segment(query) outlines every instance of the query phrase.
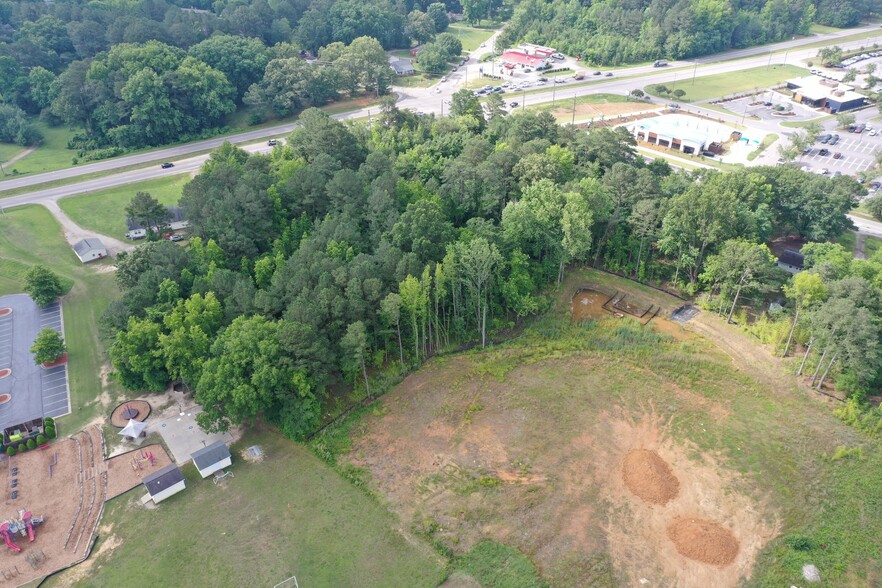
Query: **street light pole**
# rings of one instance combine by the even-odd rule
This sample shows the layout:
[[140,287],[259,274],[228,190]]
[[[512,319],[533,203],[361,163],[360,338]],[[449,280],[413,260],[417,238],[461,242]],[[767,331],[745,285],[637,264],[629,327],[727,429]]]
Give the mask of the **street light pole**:
[[697,72],[697,67],[698,63],[696,62],[693,73],[692,84],[694,85]]

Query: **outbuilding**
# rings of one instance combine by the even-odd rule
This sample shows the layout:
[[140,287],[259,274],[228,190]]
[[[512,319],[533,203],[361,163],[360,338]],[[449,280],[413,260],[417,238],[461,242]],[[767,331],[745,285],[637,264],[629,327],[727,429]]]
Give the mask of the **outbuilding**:
[[195,466],[202,477],[205,478],[214,473],[222,469],[231,465],[231,454],[224,441],[218,441],[191,454]]
[[389,61],[390,66],[397,76],[406,76],[416,74],[415,68],[409,60],[404,60],[392,58]]
[[73,250],[82,263],[86,263],[107,257],[108,253],[106,248],[103,244],[100,239],[94,238],[87,238],[79,241],[73,245]]
[[170,464],[154,473],[144,477],[142,481],[149,494],[151,500],[156,504],[185,489],[185,482],[183,474],[179,468],[174,464]]
[[800,253],[794,250],[786,249],[778,258],[778,267],[792,274],[800,273],[804,268],[804,256]]

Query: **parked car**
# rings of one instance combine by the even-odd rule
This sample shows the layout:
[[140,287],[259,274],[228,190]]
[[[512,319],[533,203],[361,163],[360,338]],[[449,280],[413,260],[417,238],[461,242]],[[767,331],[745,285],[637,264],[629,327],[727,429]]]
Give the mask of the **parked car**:
[[840,152],[835,152],[833,156],[834,159],[841,159],[842,157],[842,153]]
[[819,137],[819,139],[822,144],[827,144],[830,140],[832,135],[828,134],[824,134]]
[[164,169],[166,169],[174,167],[174,164],[170,162],[165,162],[161,164],[161,168]]
[[440,81],[442,82],[442,83],[447,81],[448,79],[448,77],[447,76],[443,76]]
[[271,139],[267,141],[267,145],[270,146],[276,146],[277,144],[277,140],[275,139]]
[[856,134],[860,134],[866,129],[866,125],[864,123],[860,123],[855,127],[854,131]]
[[173,242],[178,242],[183,240],[184,239],[183,235],[177,234],[171,234],[173,235],[169,236],[169,240]]
[[832,177],[838,177],[842,175],[842,172],[838,170],[832,174]]
[[532,73],[533,70],[530,68],[526,68],[522,71],[524,71],[524,73]]
[[554,59],[557,60],[564,60],[565,58],[566,57],[562,54],[558,52],[559,53],[554,53],[550,56]]
[[812,149],[812,147],[811,146],[807,146],[802,150],[803,155],[807,155],[811,153]]
[[701,152],[702,155],[706,157],[710,157],[711,158],[716,156],[717,155],[713,152],[708,150],[705,150]]
[[837,134],[833,134],[828,143],[830,145],[836,145],[840,140],[840,135]]
[[871,136],[875,136],[878,134],[877,130],[873,129],[874,130],[870,130],[868,134]]
[[828,149],[824,148],[820,149],[818,154],[821,156],[826,156],[830,153]]
[[826,168],[822,168],[817,171],[817,173],[820,175],[827,175],[829,174],[829,170]]
[[136,229],[138,230],[133,230],[126,233],[125,237],[130,240],[137,240],[141,239],[146,238],[146,231],[143,229]]

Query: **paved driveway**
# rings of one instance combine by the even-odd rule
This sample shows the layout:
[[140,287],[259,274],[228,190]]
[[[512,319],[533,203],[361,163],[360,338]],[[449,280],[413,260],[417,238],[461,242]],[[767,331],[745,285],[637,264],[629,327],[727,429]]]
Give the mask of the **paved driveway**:
[[175,461],[179,465],[185,463],[191,459],[190,455],[194,452],[217,441],[223,441],[228,444],[234,441],[233,435],[229,433],[215,433],[211,434],[203,432],[196,423],[196,415],[203,410],[199,406],[181,407],[179,405],[170,410],[165,411],[156,421],[152,418],[148,420],[148,433],[159,433],[172,454]]

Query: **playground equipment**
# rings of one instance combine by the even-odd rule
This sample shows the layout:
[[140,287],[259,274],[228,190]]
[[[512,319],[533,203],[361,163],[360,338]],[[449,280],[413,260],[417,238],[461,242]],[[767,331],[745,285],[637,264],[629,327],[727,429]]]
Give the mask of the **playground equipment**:
[[12,534],[9,529],[9,524],[5,522],[0,525],[0,536],[2,536],[8,548],[15,552],[20,552],[21,548],[16,545],[12,540]]
[[155,455],[150,451],[144,451],[142,448],[139,453],[132,458],[130,462],[133,470],[136,474],[140,476],[140,472],[145,468],[148,462],[150,467],[155,466]]
[[235,477],[233,471],[224,471],[222,470],[214,474],[213,481],[215,485],[220,481],[228,477],[233,478]]
[[31,511],[22,510],[19,511],[19,518],[5,521],[0,526],[0,534],[5,540],[7,547],[17,552],[22,550],[11,540],[16,533],[20,533],[22,537],[27,536],[30,542],[35,541],[35,527],[44,522],[44,517],[34,517]]

